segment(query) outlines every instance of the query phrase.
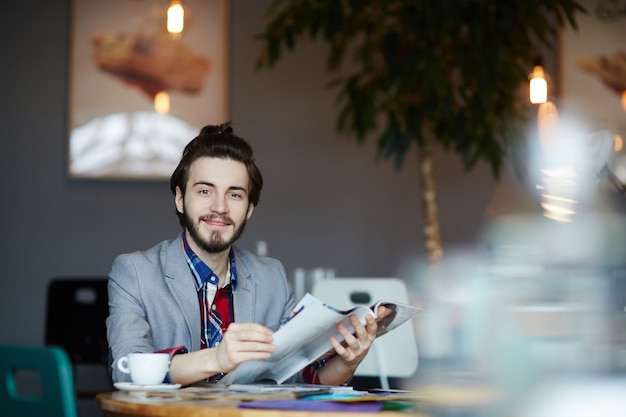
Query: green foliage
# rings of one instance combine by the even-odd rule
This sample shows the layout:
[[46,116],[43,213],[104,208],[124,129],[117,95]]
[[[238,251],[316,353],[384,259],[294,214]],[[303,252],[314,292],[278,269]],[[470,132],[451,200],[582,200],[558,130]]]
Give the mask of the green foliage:
[[[575,14],[586,12],[577,2],[568,0],[437,0],[276,0],[269,9],[267,26],[258,37],[265,44],[256,68],[274,67],[286,50],[294,50],[298,42],[305,38],[321,40],[328,45],[327,68],[337,76],[328,86],[337,89],[337,131],[353,135],[362,143],[370,133],[379,132],[378,150],[385,157],[394,159],[396,168],[400,169],[407,151],[415,144],[419,146],[432,138],[461,157],[467,171],[480,160],[488,161],[496,178],[512,142],[516,140],[528,115],[528,107],[519,93],[520,87],[526,85],[538,42],[550,47],[549,42],[567,22],[576,29]],[[351,59],[349,74],[340,74],[346,59]]]

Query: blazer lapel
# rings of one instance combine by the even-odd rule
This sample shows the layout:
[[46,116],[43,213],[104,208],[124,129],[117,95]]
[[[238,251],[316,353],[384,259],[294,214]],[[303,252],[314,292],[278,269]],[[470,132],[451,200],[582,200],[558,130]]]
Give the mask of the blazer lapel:
[[181,235],[172,242],[163,256],[166,256],[165,262],[165,274],[169,286],[172,293],[176,299],[182,312],[188,328],[192,345],[186,347],[190,350],[195,350],[200,349],[201,343],[201,321],[196,287],[183,252]]
[[237,286],[233,294],[234,314],[236,322],[242,322],[246,323],[255,322],[256,302],[256,285],[250,278],[251,274],[247,267],[242,260],[236,248],[235,248],[235,258],[237,273]]

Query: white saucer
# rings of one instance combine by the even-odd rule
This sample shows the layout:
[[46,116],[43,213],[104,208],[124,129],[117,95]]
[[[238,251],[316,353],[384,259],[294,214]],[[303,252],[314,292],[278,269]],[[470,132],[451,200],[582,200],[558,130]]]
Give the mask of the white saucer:
[[120,382],[114,384],[115,388],[126,391],[171,391],[179,389],[181,386],[181,384],[160,384],[150,385],[138,384],[127,382]]

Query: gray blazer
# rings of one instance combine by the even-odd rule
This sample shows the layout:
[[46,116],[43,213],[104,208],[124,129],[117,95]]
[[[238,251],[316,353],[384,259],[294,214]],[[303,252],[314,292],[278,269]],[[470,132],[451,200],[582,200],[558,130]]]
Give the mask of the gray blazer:
[[[114,260],[108,282],[109,304],[109,315],[106,321],[108,342],[110,350],[112,378],[114,382],[130,381],[129,375],[117,370],[117,360],[131,352],[149,352],[183,345],[190,351],[200,350],[201,332],[200,311],[195,283],[183,251],[181,234],[175,240],[162,242],[146,251],[120,255]],[[295,308],[295,300],[282,263],[275,259],[259,257],[247,251],[234,247],[238,281],[236,289],[233,293],[234,320],[238,322],[256,322],[276,330],[280,322]]]

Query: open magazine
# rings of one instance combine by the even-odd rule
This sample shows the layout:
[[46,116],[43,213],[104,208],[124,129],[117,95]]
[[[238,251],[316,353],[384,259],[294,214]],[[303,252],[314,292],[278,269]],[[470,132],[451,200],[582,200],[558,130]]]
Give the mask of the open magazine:
[[379,320],[377,337],[386,334],[415,316],[422,310],[422,308],[396,302],[380,301],[370,306],[358,306],[345,310],[339,310],[324,303],[312,295],[307,293],[296,306],[290,316],[289,320],[274,333],[274,343],[277,349],[269,359],[244,362],[236,369],[223,377],[218,383],[225,384],[245,384],[260,381],[273,381],[279,384],[282,383],[308,365],[329,355],[334,351],[329,341],[331,336],[342,342],[343,338],[336,327],[339,322],[343,322],[350,331],[355,332],[348,319],[350,314],[355,314],[364,325],[366,315],[372,315],[375,319],[378,306],[382,305],[392,310],[391,314]]

